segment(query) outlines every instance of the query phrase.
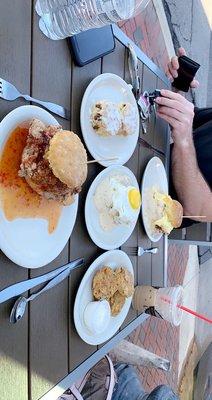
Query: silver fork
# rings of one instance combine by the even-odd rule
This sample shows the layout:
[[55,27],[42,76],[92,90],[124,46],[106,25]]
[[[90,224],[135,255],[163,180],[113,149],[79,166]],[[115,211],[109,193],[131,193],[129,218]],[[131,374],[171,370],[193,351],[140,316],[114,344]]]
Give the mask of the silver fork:
[[138,246],[140,247],[124,247],[120,248],[124,251],[126,251],[127,254],[131,256],[137,256],[139,257],[147,253],[156,254],[158,253],[158,248],[154,248],[144,249],[145,248]]
[[60,116],[65,119],[70,119],[70,113],[68,110],[61,106],[57,104],[49,102],[42,101],[34,98],[28,95],[23,94],[19,92],[15,86],[1,78],[0,79],[0,98],[4,99],[5,100],[11,101],[15,100],[20,97],[24,98],[27,101],[31,101],[40,105],[52,112]]

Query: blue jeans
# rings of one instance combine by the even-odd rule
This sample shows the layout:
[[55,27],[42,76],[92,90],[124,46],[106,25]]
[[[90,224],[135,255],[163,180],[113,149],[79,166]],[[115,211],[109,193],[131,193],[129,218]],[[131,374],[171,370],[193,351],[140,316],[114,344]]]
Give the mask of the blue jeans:
[[143,389],[137,374],[135,370],[132,366],[125,364],[119,364],[121,363],[115,365],[115,370],[117,375],[118,381],[114,389],[112,400],[179,400],[179,397],[174,394],[174,393],[168,386],[162,385],[153,390],[152,394],[147,394]]

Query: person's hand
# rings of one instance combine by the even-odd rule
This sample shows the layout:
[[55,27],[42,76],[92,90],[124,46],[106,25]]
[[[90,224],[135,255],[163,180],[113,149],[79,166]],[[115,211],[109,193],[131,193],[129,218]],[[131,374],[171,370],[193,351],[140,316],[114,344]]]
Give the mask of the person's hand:
[[158,106],[157,114],[164,120],[169,123],[172,129],[172,137],[175,143],[181,145],[190,144],[192,140],[192,132],[194,113],[194,105],[179,94],[171,91],[162,89],[161,92],[162,97],[157,97],[155,101]]
[[[174,56],[168,64],[167,70],[166,73],[167,77],[172,83],[174,79],[178,77],[178,73],[179,65],[178,57],[181,56],[186,55],[186,53],[185,49],[181,47],[178,51],[178,56]],[[192,88],[196,88],[199,86],[199,82],[195,79],[191,82],[190,87]]]

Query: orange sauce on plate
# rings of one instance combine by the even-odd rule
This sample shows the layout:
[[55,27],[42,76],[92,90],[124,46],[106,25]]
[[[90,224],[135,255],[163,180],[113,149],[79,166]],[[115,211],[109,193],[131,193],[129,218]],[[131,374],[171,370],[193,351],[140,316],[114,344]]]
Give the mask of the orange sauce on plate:
[[29,128],[18,126],[10,135],[7,140],[0,158],[0,194],[1,206],[8,221],[11,221],[17,218],[40,218],[48,220],[48,230],[50,234],[56,229],[61,213],[62,207],[58,202],[45,199],[40,196],[34,191],[30,187],[27,183],[24,178],[19,177],[18,174],[21,162],[22,153],[25,146]]

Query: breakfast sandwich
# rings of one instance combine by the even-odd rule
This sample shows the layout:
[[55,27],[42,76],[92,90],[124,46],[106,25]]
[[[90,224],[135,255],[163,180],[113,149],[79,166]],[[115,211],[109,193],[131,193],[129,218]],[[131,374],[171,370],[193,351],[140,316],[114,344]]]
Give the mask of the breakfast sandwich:
[[176,228],[180,227],[182,223],[183,213],[183,208],[181,204],[177,201],[172,199],[169,195],[163,194],[155,190],[153,196],[156,203],[156,208],[157,206],[160,211],[160,218],[153,222],[156,230],[165,234],[170,234],[171,231],[175,228]]
[[33,119],[30,124],[26,145],[23,151],[19,174],[20,176],[25,178],[28,184],[40,195],[48,199],[55,200],[65,205],[71,204],[73,200],[73,196],[81,191],[82,186],[86,179],[87,175],[87,156],[86,151],[79,137],[72,132],[63,130],[60,126],[55,126],[51,125],[47,126],[39,120]]

